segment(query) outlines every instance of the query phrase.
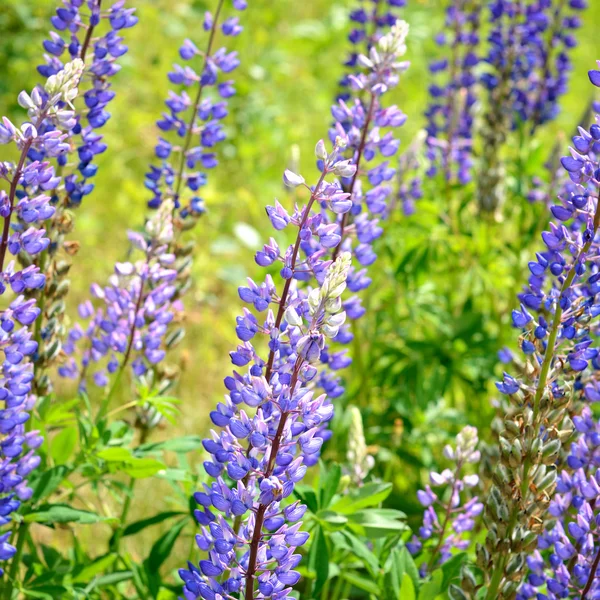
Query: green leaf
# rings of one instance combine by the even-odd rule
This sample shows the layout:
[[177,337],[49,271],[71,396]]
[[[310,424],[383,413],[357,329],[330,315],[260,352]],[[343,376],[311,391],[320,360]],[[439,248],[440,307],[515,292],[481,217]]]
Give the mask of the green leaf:
[[419,591],[418,600],[435,600],[446,588],[442,587],[443,576],[442,571],[436,570],[429,581],[424,584]]
[[169,511],[154,515],[151,517],[129,524],[125,529],[122,536],[127,536],[136,534],[146,528],[164,521],[175,516],[184,515],[185,513],[174,511]]
[[443,574],[442,590],[448,589],[453,580],[459,576],[463,565],[466,561],[468,557],[466,551],[461,553],[457,554],[444,563],[441,567],[441,571]]
[[316,515],[318,519],[327,524],[331,526],[329,529],[338,529],[346,525],[348,521],[348,517],[329,510],[321,510]]
[[91,524],[95,523],[116,521],[116,519],[102,516],[92,512],[73,508],[66,504],[46,504],[41,507],[36,512],[30,513],[24,516],[24,522],[33,522],[46,524],[63,523],[68,523]]
[[117,571],[113,573],[109,573],[105,575],[95,578],[88,588],[86,588],[86,592],[90,592],[93,589],[108,586],[114,585],[132,579],[133,575],[133,572],[129,570],[130,571]]
[[73,574],[73,583],[86,583],[101,573],[107,570],[115,561],[119,556],[114,553],[99,558],[87,566],[78,567]]
[[411,578],[408,573],[404,573],[402,577],[401,584],[401,600],[416,600],[415,586]]
[[142,445],[135,449],[135,453],[143,453],[169,451],[182,454],[194,451],[198,449],[202,446],[202,437],[198,435],[188,435],[160,442],[150,443]]
[[341,465],[333,463],[335,464],[330,465],[325,476],[322,479],[320,483],[320,499],[319,506],[321,510],[326,509],[336,493],[338,489],[342,474]]
[[362,560],[366,568],[374,579],[375,579],[379,569],[379,561],[376,555],[368,548],[364,542],[348,531],[344,531],[343,534],[353,550],[356,557]]
[[151,550],[149,555],[144,564],[147,572],[154,575],[160,568],[164,561],[168,558],[179,535],[188,522],[187,516],[177,523],[160,538],[156,541]]
[[302,503],[306,505],[309,511],[315,514],[318,512],[318,500],[315,491],[307,485],[298,485],[294,490],[295,495],[300,499]]
[[398,552],[399,555],[398,559],[404,573],[408,574],[413,582],[415,587],[418,587],[420,581],[420,577],[418,569],[416,565],[412,556],[406,547],[402,547]]
[[407,527],[404,521],[406,515],[400,511],[389,509],[370,509],[359,511],[348,516],[349,524],[354,530],[371,538],[384,537],[392,533],[405,531]]
[[40,586],[39,588],[31,589],[25,589],[21,590],[24,595],[28,597],[41,599],[46,600],[54,600],[63,597],[67,593],[67,589],[65,587],[56,585],[50,585],[46,586]]
[[335,511],[344,514],[350,514],[362,509],[378,505],[388,497],[392,490],[392,483],[369,483],[337,501],[334,505],[329,508]]
[[150,477],[165,469],[164,463],[155,459],[147,458],[141,458],[137,459],[134,459],[128,462],[122,470],[127,474],[136,479],[137,479]]
[[68,427],[59,432],[51,441],[50,446],[50,452],[54,462],[60,465],[65,464],[71,456],[77,443],[78,437],[77,427]]
[[329,554],[325,534],[322,528],[318,526],[314,534],[313,539],[308,558],[308,566],[311,572],[315,573],[315,581],[313,591],[314,596],[317,598],[320,592],[328,578],[329,570]]
[[46,471],[33,485],[33,493],[31,501],[31,505],[35,505],[40,500],[48,496],[53,493],[64,479],[69,470],[65,465],[59,465]]
[[130,450],[126,448],[120,447],[109,447],[111,448],[106,448],[96,453],[97,457],[107,462],[127,462],[133,459],[133,457]]
[[349,571],[343,571],[341,577],[356,587],[371,594],[373,594],[377,597],[381,596],[379,586],[370,579],[361,576],[353,572]]

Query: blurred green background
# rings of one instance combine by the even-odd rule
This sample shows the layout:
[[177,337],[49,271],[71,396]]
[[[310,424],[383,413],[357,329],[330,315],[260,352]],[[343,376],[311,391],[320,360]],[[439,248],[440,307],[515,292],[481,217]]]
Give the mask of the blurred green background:
[[[481,224],[474,215],[463,238],[453,238],[438,218],[445,198],[425,197],[413,218],[394,213],[378,248],[381,257],[374,270],[374,283],[363,302],[370,310],[356,328],[355,367],[347,371],[351,400],[363,409],[368,438],[386,471],[379,473],[396,483],[395,502],[410,514],[419,512],[412,499],[418,480],[436,458],[441,443],[465,421],[487,428],[491,419],[494,374],[498,372],[496,353],[504,341],[514,339],[508,320],[509,309],[526,276],[526,262],[538,245],[536,235],[508,241],[494,235],[504,224]],[[185,368],[177,395],[183,400],[177,434],[204,433],[209,426],[208,411],[223,395],[222,378],[230,371],[229,350],[235,346],[234,318],[241,311],[236,289],[248,276],[263,277],[252,256],[272,232],[263,207],[286,194],[281,183],[282,170],[297,163],[308,181],[315,175],[313,152],[315,141],[327,135],[332,104],[347,52],[348,11],[357,4],[352,0],[252,0],[242,18],[244,33],[227,44],[240,53],[242,65],[234,74],[238,90],[225,123],[229,139],[219,148],[220,166],[210,173],[204,196],[209,211],[193,232],[198,242],[194,271],[194,287],[187,299],[187,336],[179,359]],[[204,46],[203,14],[214,3],[190,0],[136,0],[140,24],[124,34],[131,51],[122,59],[123,68],[112,84],[119,95],[110,107],[113,116],[103,130],[110,149],[101,157],[96,189],[77,213],[76,237],[82,244],[72,272],[71,315],[93,281],[105,282],[114,262],[127,252],[126,229],[141,225],[148,195],[143,183],[157,135],[156,122],[169,88],[166,75],[185,36]],[[0,0],[0,112],[19,120],[16,95],[41,81],[35,69],[56,3],[52,0]],[[443,24],[443,3],[438,0],[409,0],[410,7],[399,12],[411,25],[407,57],[413,64],[392,98],[410,117],[401,135],[404,149],[424,124],[428,80],[426,63],[438,52],[431,39]],[[591,92],[586,73],[600,55],[600,0],[591,0],[573,57],[575,68],[560,118],[540,132],[539,147],[548,153],[557,140],[567,142],[589,102]],[[403,463],[418,467],[409,475],[398,466]],[[343,454],[343,444],[337,443],[330,452]],[[544,219],[543,206],[532,211]],[[508,247],[510,259],[500,261]],[[157,436],[174,435],[172,429]]]

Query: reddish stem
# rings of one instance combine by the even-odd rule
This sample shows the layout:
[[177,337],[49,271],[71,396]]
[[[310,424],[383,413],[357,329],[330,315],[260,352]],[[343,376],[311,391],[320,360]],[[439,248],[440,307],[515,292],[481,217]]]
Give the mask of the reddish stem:
[[[369,105],[356,157],[356,170],[351,181],[350,185],[346,191],[352,196],[354,192],[355,185],[359,174],[359,170],[361,161],[364,151],[366,145],[366,141],[376,102],[376,97],[371,91]],[[339,243],[335,248],[332,255],[332,260],[335,260],[338,256],[343,239],[344,233],[349,217],[350,212],[348,212],[343,215],[340,226],[341,228],[340,234],[342,238]]]
[[[17,187],[23,172],[23,169],[27,155],[33,143],[34,138],[29,138],[24,144],[15,173],[11,181],[9,193],[9,199],[10,211],[8,216],[4,220],[4,224],[2,234],[2,238],[0,242],[0,272],[3,272],[5,258],[8,242],[10,228],[10,224],[13,211]],[[46,117],[47,110],[47,106],[41,113],[37,121],[34,126],[37,131]]]
[[[264,517],[268,506],[261,503],[257,509],[252,539],[250,543],[250,553],[248,566],[246,573],[245,600],[253,600],[254,594],[254,582],[256,571],[257,559],[264,521]],[[283,412],[280,417],[278,428],[273,440],[268,464],[264,476],[266,478],[270,477],[274,471],[276,458],[281,444],[286,423],[290,412]],[[304,361],[301,357],[298,357],[295,364],[290,385],[290,399],[293,395],[298,379],[299,373]]]
[[[80,55],[81,61],[85,61],[86,54],[89,47],[95,26],[89,25],[87,31],[86,36],[83,43]],[[101,8],[102,0],[98,0],[98,9],[100,12]]]

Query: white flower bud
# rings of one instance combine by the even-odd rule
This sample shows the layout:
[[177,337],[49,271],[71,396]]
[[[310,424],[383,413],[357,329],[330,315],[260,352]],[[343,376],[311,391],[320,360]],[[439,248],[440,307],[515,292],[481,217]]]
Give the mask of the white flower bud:
[[285,170],[283,177],[284,184],[289,187],[296,187],[302,185],[305,181],[303,177],[289,170]]
[[326,160],[328,156],[328,154],[326,150],[324,141],[323,140],[319,140],[316,145],[315,150],[315,154],[317,158],[317,159]]
[[299,327],[303,326],[303,320],[298,314],[294,307],[290,306],[285,310],[284,316],[287,323],[292,326]]

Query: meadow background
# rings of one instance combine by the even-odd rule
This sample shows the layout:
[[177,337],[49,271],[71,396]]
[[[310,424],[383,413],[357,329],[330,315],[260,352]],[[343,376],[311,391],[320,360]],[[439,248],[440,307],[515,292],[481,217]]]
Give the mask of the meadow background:
[[[527,274],[526,265],[539,245],[536,227],[523,227],[524,222],[543,224],[547,218],[547,208],[522,203],[499,220],[484,221],[473,212],[465,211],[458,231],[451,231],[442,217],[446,198],[425,196],[413,217],[394,212],[378,245],[379,261],[363,303],[370,309],[355,330],[354,367],[346,373],[350,390],[340,407],[334,428],[344,432],[345,406],[350,402],[361,407],[371,451],[377,457],[378,474],[396,485],[388,505],[404,510],[412,520],[422,513],[414,492],[438,459],[442,445],[466,423],[479,426],[483,439],[490,439],[495,380],[501,371],[496,352],[505,345],[516,346],[508,316]],[[223,395],[222,379],[230,370],[229,352],[236,344],[233,322],[240,309],[237,288],[247,277],[260,274],[252,256],[271,232],[263,207],[286,194],[280,178],[285,167],[296,167],[307,176],[314,171],[313,146],[319,138],[326,137],[332,103],[348,49],[348,13],[354,1],[251,0],[249,9],[243,16],[244,33],[229,45],[240,53],[242,64],[235,77],[238,90],[225,123],[227,140],[220,148],[220,166],[211,173],[204,197],[208,211],[193,234],[197,242],[193,292],[187,298],[187,333],[179,358],[184,372],[177,393],[182,401],[176,428],[179,434],[205,434],[209,426],[208,412]],[[113,116],[103,130],[110,150],[101,158],[95,191],[77,213],[76,235],[82,247],[71,273],[73,285],[69,310],[72,315],[93,281],[104,282],[116,260],[122,259],[127,248],[126,229],[141,225],[149,195],[143,184],[157,135],[155,124],[168,90],[167,73],[185,36],[203,44],[202,15],[213,3],[188,0],[136,0],[140,25],[124,33],[130,50],[113,85],[118,95],[111,108]],[[55,4],[54,0],[2,0],[0,11],[0,104],[3,114],[17,115],[16,94],[40,82],[34,66],[38,63]],[[410,117],[402,132],[402,151],[424,125],[423,113],[427,100],[427,62],[438,54],[431,38],[443,24],[443,3],[438,0],[411,0],[402,15],[411,25],[407,57],[413,64],[392,98]],[[565,148],[591,97],[586,72],[600,56],[600,0],[591,0],[572,55],[575,67],[569,92],[562,100],[561,117],[538,132],[537,157],[526,164],[532,176],[556,143]],[[166,491],[142,485],[137,487],[136,512],[140,517],[157,502],[169,503]],[[329,456],[344,456],[343,434],[328,449]],[[180,565],[182,557],[175,553],[169,564]],[[201,463],[201,456],[190,456],[191,464]],[[185,557],[189,546],[178,551]]]

